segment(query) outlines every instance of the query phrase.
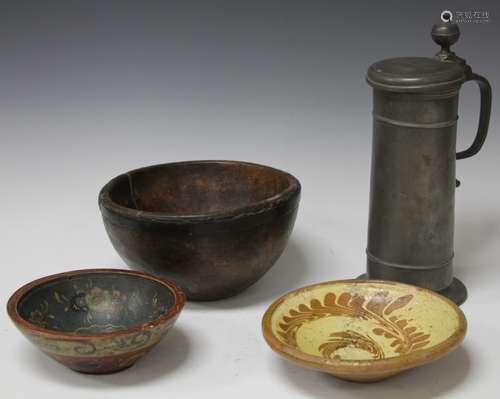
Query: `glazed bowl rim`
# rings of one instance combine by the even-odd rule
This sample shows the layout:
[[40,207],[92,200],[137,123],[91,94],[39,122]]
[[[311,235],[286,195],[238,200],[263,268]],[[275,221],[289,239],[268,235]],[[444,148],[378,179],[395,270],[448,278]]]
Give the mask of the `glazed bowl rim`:
[[[464,339],[467,329],[467,322],[463,311],[453,302],[447,298],[433,291],[413,285],[387,280],[375,280],[347,279],[345,280],[335,280],[318,283],[306,286],[287,292],[275,300],[267,309],[262,319],[262,331],[266,342],[275,352],[293,362],[298,363],[306,367],[339,375],[353,375],[361,373],[366,375],[387,373],[409,369],[425,364],[442,357],[454,348]],[[372,283],[410,288],[413,290],[422,291],[442,301],[451,306],[458,318],[458,327],[447,339],[427,349],[421,349],[404,355],[391,357],[386,359],[354,360],[331,360],[305,353],[280,341],[272,331],[271,319],[276,309],[289,298],[305,291],[311,291],[319,287],[330,285],[368,284]]]
[[[108,211],[137,220],[176,223],[180,224],[207,221],[215,221],[238,218],[258,214],[270,210],[287,201],[295,195],[300,193],[301,189],[301,185],[298,179],[289,173],[273,167],[261,164],[243,161],[227,160],[192,160],[188,161],[173,162],[151,165],[131,170],[115,177],[103,186],[99,194],[99,204],[102,213],[103,208]],[[272,171],[277,172],[287,178],[289,184],[286,188],[274,195],[252,203],[229,210],[223,210],[198,214],[176,215],[171,213],[142,210],[127,207],[119,204],[111,199],[110,192],[116,183],[118,179],[124,176],[129,176],[133,173],[171,166],[180,166],[194,164],[221,164],[244,165],[264,168]]]
[[[95,268],[91,269],[82,269],[54,274],[36,279],[22,286],[12,294],[7,303],[7,311],[12,321],[17,325],[31,332],[35,332],[48,337],[55,337],[59,339],[77,340],[81,339],[98,338],[105,338],[120,335],[125,335],[150,329],[176,317],[181,312],[186,300],[185,295],[181,289],[173,282],[169,280],[143,272],[122,269],[104,268]],[[50,282],[68,277],[79,276],[83,276],[89,274],[102,274],[127,275],[148,280],[157,282],[169,290],[173,294],[174,302],[164,314],[149,322],[138,324],[132,327],[109,332],[91,333],[81,333],[60,331],[37,326],[23,318],[19,313],[18,306],[21,299],[33,289],[40,287]]]

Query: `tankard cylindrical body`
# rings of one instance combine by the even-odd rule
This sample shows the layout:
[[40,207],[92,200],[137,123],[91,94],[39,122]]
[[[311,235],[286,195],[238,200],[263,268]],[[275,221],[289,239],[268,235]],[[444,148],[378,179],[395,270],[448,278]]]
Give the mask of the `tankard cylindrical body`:
[[[455,55],[449,48],[459,37],[459,29],[455,23],[445,22],[433,26],[432,37],[442,48],[434,58],[420,57],[409,57],[386,59],[373,64],[368,68],[367,81],[373,88],[373,131],[370,200],[367,251],[367,271],[362,278],[392,280],[413,284],[442,293],[457,303],[462,303],[467,295],[465,286],[453,276],[453,247],[455,189],[458,183],[455,177],[455,160],[470,157],[479,151],[486,137],[491,107],[491,87],[486,79],[474,73],[464,60]],[[472,145],[464,151],[456,152],[456,146],[459,93],[461,86],[468,81],[476,81],[480,87],[481,105],[478,130]]]
[[451,284],[453,277],[452,268],[454,220],[455,166],[456,128],[458,101],[458,90],[444,92],[402,93],[379,89],[374,89],[371,189],[367,254],[367,272],[370,278],[395,280],[415,284],[438,291],[443,290]]

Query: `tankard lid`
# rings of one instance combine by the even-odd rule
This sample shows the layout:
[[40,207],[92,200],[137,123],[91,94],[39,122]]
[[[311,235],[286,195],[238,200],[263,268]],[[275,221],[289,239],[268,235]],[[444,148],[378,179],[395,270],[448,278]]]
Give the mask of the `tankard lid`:
[[435,59],[423,57],[401,57],[382,60],[371,65],[368,70],[367,77],[367,81],[372,86],[384,90],[402,92],[416,92],[442,90],[458,88],[465,79],[465,75],[464,68],[459,63],[442,61]]

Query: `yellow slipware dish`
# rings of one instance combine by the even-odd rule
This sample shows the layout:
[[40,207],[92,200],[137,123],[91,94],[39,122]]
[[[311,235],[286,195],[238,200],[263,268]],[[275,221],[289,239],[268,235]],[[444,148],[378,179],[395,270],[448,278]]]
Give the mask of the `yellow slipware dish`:
[[467,324],[464,314],[453,302],[434,292],[410,285],[387,281],[367,280],[343,280],[322,283],[298,289],[282,296],[269,307],[263,318],[262,325],[264,337],[273,350],[287,359],[304,366],[332,374],[342,379],[367,382],[381,380],[412,368],[426,364],[443,356],[456,347],[464,339]]

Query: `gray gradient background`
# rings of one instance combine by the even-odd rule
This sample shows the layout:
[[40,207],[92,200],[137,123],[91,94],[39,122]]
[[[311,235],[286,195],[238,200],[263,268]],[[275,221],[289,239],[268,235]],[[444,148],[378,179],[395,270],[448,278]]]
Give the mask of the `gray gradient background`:
[[[490,135],[481,154],[457,164],[457,177],[463,181],[456,198],[456,274],[468,284],[470,297],[463,307],[470,324],[468,339],[454,354],[434,364],[373,386],[350,384],[285,363],[270,352],[260,336],[260,318],[267,305],[280,293],[315,281],[354,277],[364,270],[371,138],[371,91],[363,79],[368,65],[381,58],[409,55],[432,55],[438,50],[430,38],[430,28],[443,9],[489,11],[489,24],[461,24],[462,36],[454,51],[467,59],[475,71],[488,77],[494,89],[500,86],[500,7],[497,1],[245,1],[184,1],[37,1],[0,2],[0,148],[2,276],[0,290],[4,302],[17,286],[43,275],[76,268],[109,266],[124,267],[105,235],[97,206],[97,191],[110,178],[126,170],[150,164],[189,159],[238,159],[268,164],[294,173],[303,183],[303,197],[294,234],[282,258],[262,280],[240,296],[220,302],[188,305],[171,335],[143,361],[124,373],[96,378],[70,372],[36,351],[17,333],[4,312],[0,315],[2,398],[26,397],[36,393],[52,398],[135,397],[158,394],[176,398],[254,396],[337,398],[447,397],[451,398],[494,397],[498,390],[498,312],[500,217],[498,178],[500,140],[495,89]],[[462,88],[458,144],[461,149],[470,144],[475,133],[479,104],[478,89],[471,83]]]

